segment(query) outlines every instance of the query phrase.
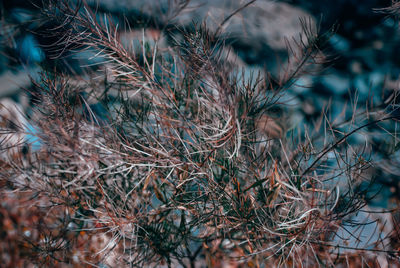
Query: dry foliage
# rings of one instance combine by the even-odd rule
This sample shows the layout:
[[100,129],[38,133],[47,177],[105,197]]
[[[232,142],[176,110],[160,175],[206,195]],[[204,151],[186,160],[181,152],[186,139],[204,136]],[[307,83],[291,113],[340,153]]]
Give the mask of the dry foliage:
[[[373,132],[379,127],[387,129],[389,137],[398,138],[392,132],[398,117],[390,103],[385,106],[361,105],[354,103],[354,113],[347,118],[330,118],[328,107],[312,130],[305,130],[302,135],[285,130],[285,122],[269,114],[274,108],[286,109],[278,98],[302,75],[309,72],[325,58],[321,50],[328,36],[319,34],[305,19],[302,41],[289,49],[289,61],[279,77],[259,74],[252,80],[246,80],[240,71],[224,64],[224,57],[220,52],[224,44],[216,35],[207,31],[204,25],[178,31],[182,38],[164,50],[143,41],[141,52],[122,45],[117,27],[109,16],[98,18],[85,2],[51,1],[43,9],[43,16],[57,26],[48,34],[59,38],[52,51],[55,57],[62,57],[66,52],[90,50],[102,60],[97,71],[87,67],[85,76],[78,79],[59,68],[43,71],[41,81],[34,84],[40,94],[29,121],[40,144],[39,149],[26,145],[18,156],[11,158],[3,157],[0,171],[2,203],[0,214],[7,241],[15,241],[0,252],[20,259],[2,260],[10,267],[32,262],[53,267],[69,265],[78,267],[108,265],[113,267],[136,266],[180,265],[186,267],[202,264],[211,267],[257,266],[262,265],[304,267],[346,265],[376,265],[381,255],[390,263],[397,263],[399,255],[393,239],[399,227],[367,248],[347,248],[360,250],[363,254],[345,253],[337,231],[343,226],[358,224],[350,217],[366,206],[373,180],[371,168],[380,168],[374,161],[375,152],[369,142],[356,143],[350,139],[356,134]],[[100,106],[106,115],[100,116],[93,108],[93,104]],[[22,127],[8,131],[25,134],[26,129]]]

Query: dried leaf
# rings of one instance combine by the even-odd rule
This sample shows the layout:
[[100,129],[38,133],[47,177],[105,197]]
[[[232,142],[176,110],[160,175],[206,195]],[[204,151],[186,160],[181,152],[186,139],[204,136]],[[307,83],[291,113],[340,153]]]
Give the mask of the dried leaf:
[[261,134],[265,135],[270,138],[282,138],[284,133],[283,127],[277,123],[277,121],[273,118],[267,115],[262,115],[258,121],[257,120],[256,127],[258,131],[260,131]]

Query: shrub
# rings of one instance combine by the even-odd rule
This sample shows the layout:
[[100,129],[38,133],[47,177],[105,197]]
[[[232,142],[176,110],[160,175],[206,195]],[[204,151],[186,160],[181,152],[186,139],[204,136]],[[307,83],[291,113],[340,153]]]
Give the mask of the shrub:
[[[18,200],[24,220],[14,224],[18,226],[16,248],[21,248],[21,254],[42,265],[145,266],[169,265],[194,266],[201,264],[209,266],[238,265],[314,266],[344,263],[355,256],[349,251],[343,253],[342,249],[356,249],[377,254],[363,254],[362,263],[377,263],[376,255],[383,254],[397,260],[398,252],[393,243],[394,231],[367,248],[346,245],[339,233],[349,225],[365,226],[351,217],[365,207],[373,189],[375,161],[378,152],[368,135],[383,127],[393,137],[397,118],[395,102],[361,105],[353,101],[353,113],[331,118],[328,106],[314,126],[290,130],[288,107],[280,100],[301,75],[319,73],[315,67],[327,60],[322,50],[330,34],[319,34],[310,20],[303,20],[303,37],[288,47],[288,62],[278,75],[257,73],[250,79],[227,58],[224,40],[220,38],[222,23],[215,33],[208,31],[203,23],[186,30],[170,26],[163,29],[173,43],[161,50],[157,40],[152,44],[141,39],[140,50],[122,45],[121,35],[111,17],[98,17],[85,2],[49,1],[42,9],[42,19],[56,25],[48,35],[59,40],[49,49],[50,55],[61,58],[69,53],[86,52],[98,60],[78,77],[59,64],[43,67],[40,80],[34,84],[37,96],[29,119],[30,135],[36,137],[36,147],[17,145],[21,153],[11,152],[1,160],[2,195],[6,206],[11,206],[7,200]],[[16,129],[4,128],[7,134],[27,132],[27,126],[21,125]],[[362,132],[365,138],[361,142],[353,137]]]

